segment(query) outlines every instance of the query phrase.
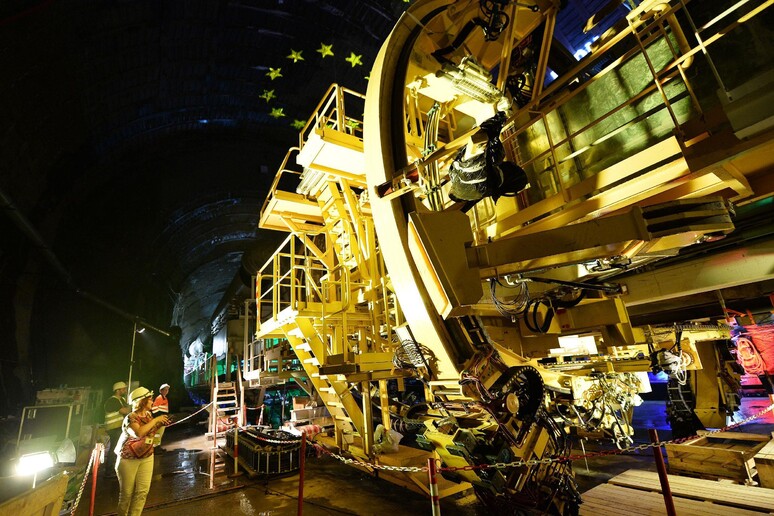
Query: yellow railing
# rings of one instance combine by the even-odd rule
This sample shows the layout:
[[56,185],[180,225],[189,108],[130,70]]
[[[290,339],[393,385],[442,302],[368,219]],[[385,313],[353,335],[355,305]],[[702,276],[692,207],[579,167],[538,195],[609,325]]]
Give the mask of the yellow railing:
[[[365,95],[333,83],[328,89],[299,135],[299,148],[303,148],[309,137],[314,131],[329,128],[362,139],[363,121],[360,117],[364,110]],[[345,105],[350,107],[350,115],[346,113]],[[359,115],[357,117],[352,115],[353,111]]]
[[260,214],[261,220],[273,194],[277,189],[282,176],[286,174],[301,175],[302,172],[287,168],[291,156],[299,151],[299,147],[291,147],[287,152],[280,166],[268,191],[268,194],[262,206]]
[[[518,163],[527,172],[531,186],[520,199],[520,209],[559,194],[565,203],[575,200],[569,190],[574,185],[672,135],[683,145],[682,123],[701,114],[703,108],[685,71],[697,53],[741,23],[737,20],[691,49],[676,15],[684,6],[681,1],[672,6],[667,1],[645,1],[627,16],[627,25],[599,41],[593,51],[573,68],[558,78],[538,96],[527,103],[514,117],[503,133],[503,140],[510,159]],[[600,72],[592,73],[591,69],[605,56],[613,58]],[[713,24],[734,13],[730,10],[715,17]],[[706,74],[701,80],[713,82],[712,75]],[[716,73],[715,82],[723,85]],[[596,185],[603,189],[609,185]],[[536,217],[543,214],[535,210]]]
[[328,272],[324,264],[317,258],[308,253],[308,248],[299,241],[297,236],[290,234],[271,257],[258,272],[256,279],[256,299],[258,318],[258,330],[264,315],[264,307],[268,305],[270,309],[270,318],[276,321],[280,312],[288,308],[295,310],[303,309],[305,304],[311,302],[330,302],[331,294],[325,292],[324,279]]

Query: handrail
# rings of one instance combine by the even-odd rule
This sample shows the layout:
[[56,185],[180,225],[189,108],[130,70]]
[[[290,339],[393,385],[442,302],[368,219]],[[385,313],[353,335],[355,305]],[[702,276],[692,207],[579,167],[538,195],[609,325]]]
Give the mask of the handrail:
[[[681,2],[673,6],[663,0],[652,2],[645,2],[627,16],[628,25],[549,86],[541,94],[514,113],[504,131],[503,141],[512,158],[525,168],[546,160],[535,172],[546,178],[545,190],[537,193],[537,199],[531,200],[533,205],[554,194],[560,194],[567,200],[566,189],[576,182],[575,175],[584,178],[591,163],[577,161],[572,168],[576,173],[568,179],[563,171],[560,175],[560,165],[576,158],[603,141],[659,113],[668,113],[678,139],[682,137],[680,127],[682,120],[672,105],[689,96],[694,113],[701,113],[701,106],[688,79],[682,71],[690,64],[698,48],[690,48],[674,14],[684,8]],[[633,59],[640,57],[645,60],[651,73],[651,81],[636,92],[581,127],[573,130],[555,119],[558,110],[589,90],[591,86]],[[628,36],[633,36],[635,44],[593,76],[570,91],[567,86],[604,55]],[[613,130],[603,129],[604,134],[598,134],[602,123],[610,120],[625,109],[642,102],[657,92],[660,97],[655,106],[629,119],[617,121]],[[663,38],[666,43],[666,62],[651,62],[649,45]],[[526,154],[517,142],[525,132],[535,130],[543,141],[538,140]],[[680,85],[682,92],[670,93],[664,88],[671,83]],[[655,139],[670,134],[659,132]],[[577,147],[572,144],[580,139],[580,143]],[[709,37],[705,42],[717,40]],[[547,119],[550,114],[552,123]]]
[[308,139],[308,134],[312,130],[326,126],[329,121],[333,120],[334,125],[333,129],[343,133],[347,133],[347,127],[351,127],[354,132],[354,126],[358,126],[362,129],[362,120],[352,117],[346,116],[345,99],[345,95],[348,95],[365,100],[365,95],[337,84],[333,83],[325,93],[305,125],[299,133],[299,148],[303,149],[304,145]]
[[[258,330],[261,325],[260,315],[263,302],[271,300],[271,318],[275,319],[283,308],[289,306],[296,306],[299,301],[298,293],[302,291],[316,295],[322,302],[324,293],[320,286],[314,279],[312,272],[317,271],[325,273],[329,271],[319,259],[311,255],[296,253],[295,244],[296,235],[290,234],[260,269],[256,275],[256,289],[255,293],[258,317],[256,323]],[[266,286],[262,285],[264,279],[270,279],[270,284]],[[282,295],[283,291],[289,293],[285,300]],[[299,272],[301,277],[296,277]],[[304,264],[298,261],[303,260]]]
[[275,191],[282,174],[286,173],[301,175],[302,172],[287,169],[286,166],[293,151],[300,152],[300,147],[290,147],[288,150],[268,191],[267,196],[261,208],[259,220],[262,219],[270,199]]

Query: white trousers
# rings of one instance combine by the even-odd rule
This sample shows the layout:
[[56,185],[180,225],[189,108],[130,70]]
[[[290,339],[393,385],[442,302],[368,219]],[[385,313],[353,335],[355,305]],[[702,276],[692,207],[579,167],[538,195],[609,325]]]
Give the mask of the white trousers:
[[153,473],[154,461],[154,455],[141,459],[125,459],[121,457],[117,457],[116,470],[120,487],[120,491],[117,512],[118,516],[138,516],[142,513],[150,487]]

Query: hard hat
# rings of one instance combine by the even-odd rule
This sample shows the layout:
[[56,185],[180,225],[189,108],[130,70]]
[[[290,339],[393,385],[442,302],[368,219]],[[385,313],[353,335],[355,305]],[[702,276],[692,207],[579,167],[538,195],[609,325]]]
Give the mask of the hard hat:
[[117,390],[128,387],[127,386],[126,383],[122,381],[121,381],[114,383],[112,389],[115,392]]
[[161,385],[159,389],[161,391],[165,389],[165,388],[168,389],[170,388],[170,385],[166,383],[165,383]]
[[130,393],[129,398],[129,402],[133,404],[145,398],[153,396],[153,391],[149,390],[144,387],[138,387]]

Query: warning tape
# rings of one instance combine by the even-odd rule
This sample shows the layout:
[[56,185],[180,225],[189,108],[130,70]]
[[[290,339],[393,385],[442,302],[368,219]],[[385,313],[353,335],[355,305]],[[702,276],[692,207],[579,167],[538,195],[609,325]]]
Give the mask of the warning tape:
[[[700,437],[727,431],[744,425],[759,418],[774,409],[773,403],[761,411],[738,422],[722,428],[708,431],[702,435],[695,435],[664,441],[652,442],[620,449],[591,452],[581,455],[571,455],[529,460],[519,460],[505,463],[501,462],[489,464],[476,464],[459,467],[440,467],[437,471],[464,471],[494,469],[503,469],[522,466],[547,465],[554,463],[565,463],[588,458],[613,455],[620,455],[625,453],[643,451],[651,448],[662,447],[668,444],[677,444]],[[413,473],[422,472],[428,472],[428,466],[395,466],[371,463],[357,459],[348,458],[330,451],[319,443],[307,440],[317,451],[329,455],[346,464],[354,465],[376,470],[396,471]]]

